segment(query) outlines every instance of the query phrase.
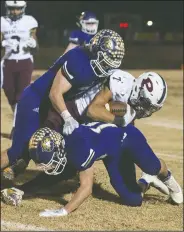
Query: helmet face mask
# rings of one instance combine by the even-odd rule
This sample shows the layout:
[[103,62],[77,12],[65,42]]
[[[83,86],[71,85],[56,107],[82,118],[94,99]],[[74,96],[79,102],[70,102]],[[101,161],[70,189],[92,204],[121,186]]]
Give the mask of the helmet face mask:
[[81,30],[86,33],[90,35],[95,35],[97,33],[99,21],[95,19],[91,20],[81,20],[80,22],[81,26]]
[[93,69],[93,70],[98,77],[105,77],[111,75],[111,68],[108,62],[104,57],[103,52],[99,51],[97,54],[97,59],[95,60],[91,60],[90,63]]
[[111,70],[114,69],[119,68],[121,64],[122,60],[124,56],[124,44],[123,40],[120,35],[113,31],[108,29],[104,29],[104,30],[99,31],[90,41],[88,45],[90,51],[93,57],[91,60],[91,66],[97,76],[102,77],[108,76],[111,74]]
[[94,35],[96,34],[98,30],[99,20],[97,19],[95,14],[91,12],[82,12],[78,20],[77,24],[81,29],[84,33],[86,33],[90,35]]
[[36,164],[39,169],[44,171],[46,174],[51,175],[57,175],[63,172],[67,162],[66,153],[64,148],[65,146],[65,142],[63,136],[56,132],[48,128],[42,128],[40,129],[34,133],[30,140],[29,145],[29,151],[30,157]]
[[146,72],[139,76],[135,81],[129,100],[130,105],[133,107],[136,112],[136,118],[140,119],[141,118],[149,117],[150,116],[155,112],[156,112],[161,109],[165,100],[167,96],[167,87],[166,83],[162,77],[156,73],[152,72]]
[[6,15],[13,21],[15,21],[21,18],[23,18],[21,17],[25,14],[26,2],[24,1],[6,1],[5,3],[6,11]]
[[43,163],[36,164],[38,168],[39,169],[43,170],[47,175],[57,175],[63,172],[64,169],[67,162],[67,158],[65,157],[66,153],[65,154],[64,150],[62,151],[58,151],[54,152],[52,157],[51,158],[51,159],[47,164]]
[[139,98],[138,96],[138,99],[132,99],[131,104],[131,105],[136,112],[136,118],[138,119],[147,117],[151,116],[154,112],[157,112],[160,108],[161,110],[161,106],[157,106],[152,104],[149,98],[142,97],[140,92]]

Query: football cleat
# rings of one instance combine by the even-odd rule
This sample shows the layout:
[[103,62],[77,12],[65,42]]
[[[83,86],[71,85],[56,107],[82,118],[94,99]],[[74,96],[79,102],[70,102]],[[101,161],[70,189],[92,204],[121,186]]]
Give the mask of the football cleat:
[[146,182],[148,186],[147,189],[148,190],[150,186],[151,186],[155,188],[164,194],[169,195],[170,193],[168,188],[162,181],[158,179],[156,175],[150,175],[143,172],[141,177],[138,181],[138,183],[143,183],[143,182],[145,183]]
[[14,206],[19,206],[21,204],[23,195],[24,195],[24,192],[18,189],[13,187],[14,188],[11,188],[3,189],[1,192],[2,199],[6,204]]
[[183,203],[183,195],[182,190],[180,186],[177,182],[169,170],[169,177],[165,180],[163,182],[167,187],[169,190],[169,194],[171,199],[175,204],[179,204]]

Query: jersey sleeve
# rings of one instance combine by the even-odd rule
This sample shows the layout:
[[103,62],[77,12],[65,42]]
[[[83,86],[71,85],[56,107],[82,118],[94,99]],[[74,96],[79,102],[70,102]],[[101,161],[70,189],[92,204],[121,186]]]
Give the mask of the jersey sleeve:
[[[140,206],[142,203],[142,199],[141,192],[136,192],[130,191],[128,187],[126,186],[124,178],[120,170],[119,164],[119,160],[117,159],[108,159],[109,157],[103,160],[105,166],[108,172],[110,179],[111,184],[112,186],[118,194],[120,196],[122,204],[130,206]],[[127,174],[128,176],[128,173]]]
[[[80,52],[75,49],[73,49],[68,52],[64,63],[61,68],[61,71],[62,73],[72,86],[74,86],[81,87],[89,84],[93,82],[92,78],[90,71],[91,71],[90,66],[86,60],[85,61],[83,56],[82,58]],[[80,58],[81,56],[81,60]]]
[[38,26],[38,22],[37,21],[34,17],[30,16],[27,18],[27,20],[29,28],[29,30],[34,29],[32,28],[37,28]]
[[1,17],[1,32],[2,34],[5,30],[5,19],[2,15]]
[[69,38],[69,42],[72,43],[76,44],[77,45],[81,44],[80,43],[79,38],[77,31],[72,31],[70,34]]
[[132,83],[133,85],[134,78],[132,75],[127,72],[121,70],[117,70],[110,76],[109,87],[111,91],[113,96],[113,100],[118,101],[125,102],[126,104],[128,100],[132,89]]

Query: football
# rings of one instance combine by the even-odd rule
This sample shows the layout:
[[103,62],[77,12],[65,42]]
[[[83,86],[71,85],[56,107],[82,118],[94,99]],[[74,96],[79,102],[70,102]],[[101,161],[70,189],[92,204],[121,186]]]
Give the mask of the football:
[[119,101],[110,101],[110,102],[106,104],[106,109],[116,116],[124,116],[126,114],[127,110],[127,104]]

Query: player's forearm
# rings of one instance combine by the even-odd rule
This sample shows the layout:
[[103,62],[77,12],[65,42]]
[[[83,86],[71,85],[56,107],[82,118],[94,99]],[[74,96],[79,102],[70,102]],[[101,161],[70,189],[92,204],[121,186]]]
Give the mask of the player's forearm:
[[61,115],[62,112],[66,110],[67,110],[67,108],[62,94],[60,93],[59,95],[57,91],[52,91],[49,96],[49,97],[54,108],[57,112]]
[[91,167],[85,170],[80,172],[79,174],[80,182],[80,186],[77,191],[73,196],[70,202],[64,207],[67,212],[69,213],[78,208],[92,192],[93,182],[94,167],[92,165]]
[[61,115],[61,113],[67,109],[63,95],[65,93],[72,87],[71,85],[61,73],[60,69],[57,73],[50,91],[49,96],[50,99],[53,106],[57,112]]
[[103,106],[95,104],[96,105],[92,105],[88,107],[87,116],[93,120],[96,121],[100,121],[104,122],[111,123],[114,121],[115,117],[115,116],[108,111],[105,107],[106,106]]
[[76,193],[73,196],[70,202],[64,207],[67,212],[70,213],[76,209],[84,202],[86,198],[90,196],[92,192],[92,190],[91,186],[80,186]]

